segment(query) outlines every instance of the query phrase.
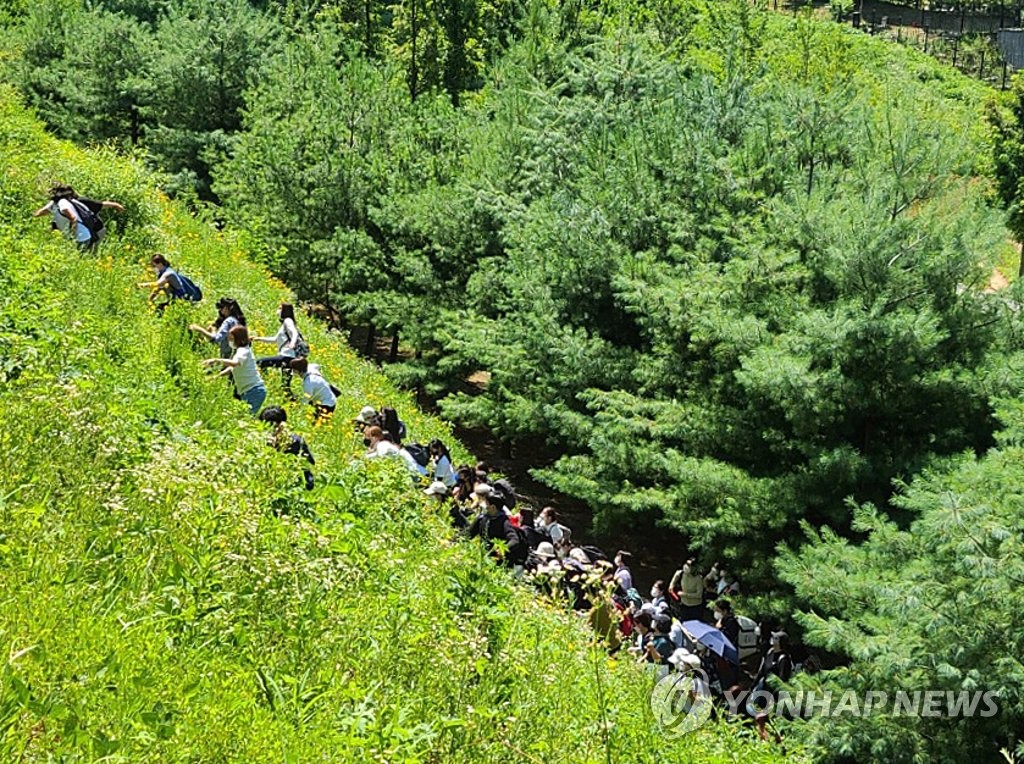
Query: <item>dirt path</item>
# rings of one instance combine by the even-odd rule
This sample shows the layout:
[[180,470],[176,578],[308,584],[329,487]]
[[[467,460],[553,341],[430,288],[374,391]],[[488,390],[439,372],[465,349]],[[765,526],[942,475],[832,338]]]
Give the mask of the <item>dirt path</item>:
[[[528,470],[550,466],[560,455],[540,442],[521,442],[511,449],[486,431],[455,427],[455,435],[478,459],[487,463],[494,470],[508,476],[525,504],[539,509],[548,505],[555,507],[562,523],[572,529],[574,543],[596,545],[611,557],[620,549],[628,551],[633,555],[630,565],[636,588],[644,594],[655,580],[662,579],[667,583],[685,558],[687,540],[682,535],[669,529],[652,526],[619,527],[607,534],[595,533],[592,528],[594,515],[588,506],[579,500],[561,494],[532,478]],[[422,407],[431,409],[429,402],[420,401]]]
[[1010,286],[1010,282],[1002,272],[997,268],[993,268],[988,284],[983,292],[990,293],[995,293]]

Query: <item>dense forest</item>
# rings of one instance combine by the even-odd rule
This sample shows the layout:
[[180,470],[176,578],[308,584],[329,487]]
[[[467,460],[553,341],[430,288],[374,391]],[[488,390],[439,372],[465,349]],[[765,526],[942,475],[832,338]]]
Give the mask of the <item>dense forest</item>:
[[1022,339],[1019,282],[996,294],[987,289],[994,266],[1015,270],[1024,159],[1024,86],[1001,96],[927,58],[805,14],[781,16],[745,2],[486,0],[274,4],[243,0],[43,0],[7,11],[3,72],[54,131],[80,143],[102,142],[144,159],[162,174],[164,189],[239,235],[260,262],[339,326],[365,325],[410,351],[386,370],[397,383],[436,398],[445,417],[514,440],[543,441],[559,458],[534,473],[553,488],[586,502],[605,529],[650,522],[680,532],[694,551],[741,569],[761,611],[797,618],[807,643],[835,654],[843,667],[812,678],[838,687],[989,688],[1000,691],[1001,714],[990,719],[875,718],[793,725],[829,761],[960,761],[1017,745],[1021,717],[1021,635],[1013,630],[1024,572],[1018,488]]

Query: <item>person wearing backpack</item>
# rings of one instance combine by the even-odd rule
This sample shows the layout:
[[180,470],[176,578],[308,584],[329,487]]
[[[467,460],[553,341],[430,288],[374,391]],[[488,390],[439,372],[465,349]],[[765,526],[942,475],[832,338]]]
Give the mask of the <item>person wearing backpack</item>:
[[558,553],[560,558],[565,556],[571,547],[571,533],[570,529],[559,523],[557,511],[552,506],[546,506],[541,511],[536,523],[536,529],[544,540],[550,540]]
[[308,345],[297,328],[295,321],[294,305],[287,303],[282,303],[279,307],[277,314],[280,322],[279,328],[276,334],[268,337],[253,337],[253,342],[275,343],[277,347],[277,355],[257,358],[257,364],[260,368],[275,367],[282,369],[282,384],[286,391],[291,395],[291,386],[292,370],[290,366],[291,361],[299,357],[306,357],[309,353]]
[[[473,521],[467,531],[469,538],[481,537],[492,556],[508,567],[523,566],[526,561],[529,549],[519,532],[511,523],[508,516],[498,505],[499,498],[493,490],[482,490],[490,486],[482,486],[477,489],[477,495],[482,498],[484,509]],[[494,545],[495,541],[504,541],[507,547],[503,553],[499,553]]]
[[290,369],[301,376],[303,392],[309,404],[314,406],[316,413],[316,421],[318,422],[330,416],[335,411],[336,403],[336,397],[330,385],[321,373],[319,365],[309,364],[307,358],[294,358],[290,363]]
[[202,299],[202,292],[190,279],[174,270],[164,255],[157,253],[152,256],[151,263],[156,275],[156,280],[152,282],[144,282],[137,284],[141,288],[148,288],[152,290],[149,299],[154,302],[159,295],[163,295],[167,297],[166,301],[155,306],[160,312],[173,300],[180,299],[192,302],[197,302]]
[[256,416],[267,396],[266,388],[257,368],[247,328],[243,326],[235,326],[229,333],[229,341],[234,355],[230,358],[211,358],[203,362],[205,366],[221,365],[226,368],[219,374],[223,376],[231,375],[239,398],[249,405],[251,414]]
[[[272,424],[274,428],[268,444],[280,452],[302,458],[311,466],[315,466],[315,460],[307,443],[301,436],[293,433],[288,433],[286,425],[287,419],[287,413],[283,408],[276,406],[271,406],[262,411],[258,417],[260,421]],[[306,490],[312,490],[315,484],[314,476],[309,467],[305,467],[303,471],[304,481]]]
[[117,202],[109,200],[100,201],[78,197],[73,188],[65,185],[56,185],[50,189],[50,201],[42,207],[33,212],[33,217],[39,217],[50,213],[52,224],[56,229],[76,242],[81,250],[86,251],[95,248],[105,233],[105,227],[98,213],[103,209],[113,209],[120,212],[125,210],[124,206]]

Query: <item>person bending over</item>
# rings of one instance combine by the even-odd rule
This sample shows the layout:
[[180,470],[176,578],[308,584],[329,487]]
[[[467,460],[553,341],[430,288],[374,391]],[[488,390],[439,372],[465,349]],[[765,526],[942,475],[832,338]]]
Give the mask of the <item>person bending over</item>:
[[336,403],[336,397],[330,385],[321,373],[319,365],[315,364],[309,364],[307,358],[296,358],[291,360],[290,369],[301,376],[303,393],[308,403],[315,407],[317,421],[330,416],[335,411]]
[[[315,460],[307,443],[300,435],[288,432],[287,425],[287,413],[282,407],[272,406],[263,410],[257,418],[261,421],[273,425],[273,430],[268,444],[280,452],[296,456],[306,460],[310,466],[315,466]],[[312,490],[314,486],[314,475],[307,466],[303,471],[306,490]]]
[[207,366],[221,365],[225,367],[220,376],[231,375],[239,398],[248,404],[253,415],[257,414],[266,398],[267,392],[255,362],[246,326],[235,326],[229,333],[229,341],[233,354],[231,358],[211,358],[202,362]]
[[[84,251],[93,249],[103,237],[105,228],[98,212],[104,209],[113,209],[120,212],[125,210],[124,206],[117,202],[109,200],[100,201],[78,197],[73,188],[66,185],[56,185],[50,189],[50,201],[32,213],[33,217],[39,217],[50,213],[52,225],[63,234],[77,243],[80,249]],[[91,230],[87,222],[92,224]]]
[[237,301],[227,297],[222,297],[217,303],[218,317],[208,329],[197,324],[190,324],[190,330],[204,336],[211,342],[219,346],[221,358],[229,358],[232,354],[229,342],[229,331],[236,326],[247,326],[245,317]]

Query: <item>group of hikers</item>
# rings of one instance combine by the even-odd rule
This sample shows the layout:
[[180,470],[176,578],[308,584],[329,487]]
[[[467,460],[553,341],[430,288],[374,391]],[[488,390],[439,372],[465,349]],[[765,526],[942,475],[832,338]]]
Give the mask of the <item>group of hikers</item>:
[[[710,693],[722,699],[741,690],[770,690],[767,680],[773,676],[787,682],[795,669],[786,632],[769,630],[734,612],[731,597],[739,594],[739,581],[716,563],[703,572],[694,558],[686,560],[669,581],[655,580],[646,598],[637,591],[629,565],[630,553],[620,549],[611,559],[597,546],[574,543],[571,529],[563,524],[555,507],[525,507],[508,480],[495,476],[485,463],[455,466],[446,444],[436,438],[425,445],[410,442],[407,428],[394,408],[364,406],[351,422],[362,433],[367,459],[394,459],[449,520],[458,536],[482,541],[491,556],[545,596],[560,600],[590,623],[611,654],[659,667],[659,671],[700,672]],[[191,331],[218,347],[218,355],[202,362],[230,379],[235,397],[272,428],[269,445],[303,460],[304,487],[313,490],[315,458],[304,438],[288,431],[286,410],[280,406],[263,407],[268,395],[262,372],[272,368],[280,369],[282,390],[289,401],[297,400],[292,388],[294,375],[300,377],[302,399],[313,408],[316,423],[332,419],[340,391],[325,378],[318,364],[309,363],[310,346],[297,326],[294,306],[283,302],[277,310],[278,330],[273,336],[251,336],[244,312],[236,299],[223,295],[216,304],[217,315],[209,325],[190,324]],[[81,199],[69,185],[54,186],[49,203],[32,214],[51,214],[53,225],[85,250],[94,248],[103,237],[102,209],[125,210],[118,202]],[[160,311],[175,300],[200,301],[203,292],[159,253],[150,258],[155,280],[140,283]],[[275,345],[276,353],[258,357],[253,349],[254,342]],[[746,711],[757,720],[763,737],[766,715],[753,708]]]
[[[443,458],[432,462],[431,482],[423,491],[439,503],[459,535],[481,539],[495,561],[512,569],[515,575],[531,583],[543,596],[554,598],[586,618],[612,654],[681,675],[698,670],[709,695],[724,701],[758,691],[773,695],[769,677],[788,682],[795,668],[786,631],[772,630],[734,611],[733,598],[741,593],[737,578],[717,562],[702,571],[694,557],[686,560],[667,583],[662,579],[654,581],[647,597],[638,593],[630,566],[631,553],[621,549],[610,558],[597,546],[573,542],[572,529],[562,524],[558,512],[549,505],[537,511],[523,504],[506,478],[493,478],[487,464],[461,465],[453,471],[445,449]],[[763,708],[748,704],[739,711],[754,718],[764,738],[768,716]],[[433,442],[430,453],[443,453]]]

